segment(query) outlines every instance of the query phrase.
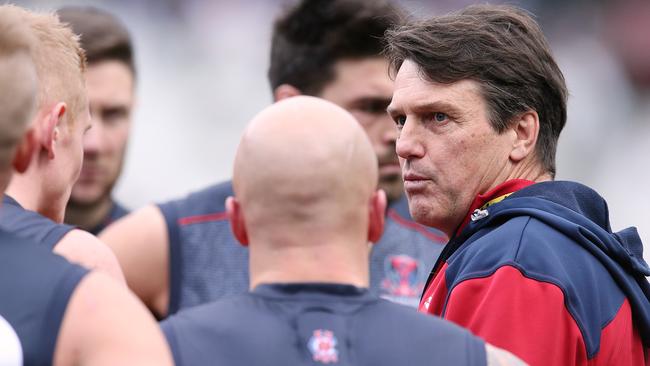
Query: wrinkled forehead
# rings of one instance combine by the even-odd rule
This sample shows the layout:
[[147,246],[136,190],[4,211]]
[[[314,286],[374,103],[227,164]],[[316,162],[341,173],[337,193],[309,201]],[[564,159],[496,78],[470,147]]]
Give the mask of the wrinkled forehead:
[[387,109],[389,113],[393,114],[398,113],[407,113],[420,110],[428,106],[443,105],[460,109],[471,109],[479,107],[484,107],[485,103],[482,94],[480,84],[474,80],[466,79],[451,83],[440,83],[427,80],[417,65],[410,60],[406,60],[399,69],[395,78],[395,84],[392,99]]

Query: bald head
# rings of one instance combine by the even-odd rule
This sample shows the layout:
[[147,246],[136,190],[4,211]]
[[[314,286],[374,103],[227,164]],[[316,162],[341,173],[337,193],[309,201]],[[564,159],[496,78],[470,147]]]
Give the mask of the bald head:
[[376,156],[364,132],[353,117],[348,112],[332,103],[313,97],[300,96],[281,101],[265,109],[254,118],[246,130],[241,140],[235,161],[233,181],[235,193],[242,206],[249,231],[267,227],[306,225],[334,228],[343,224],[351,224],[367,215],[367,203],[375,191],[378,178]]
[[9,12],[4,11],[5,8],[0,8],[0,109],[2,113],[0,117],[0,172],[4,174],[10,172],[10,165],[14,150],[25,132],[28,122],[31,118],[34,111],[37,89],[37,81],[36,70],[31,57],[31,52],[35,41],[30,28],[21,23],[20,19]]

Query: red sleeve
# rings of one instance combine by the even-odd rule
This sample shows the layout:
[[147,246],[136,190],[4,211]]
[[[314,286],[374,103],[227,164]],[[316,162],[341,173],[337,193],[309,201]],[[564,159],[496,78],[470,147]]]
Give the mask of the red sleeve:
[[444,317],[466,328],[495,346],[503,348],[513,353],[531,365],[587,365],[587,357],[584,342],[576,323],[564,305],[564,296],[560,288],[553,284],[534,280],[523,276],[519,270],[510,266],[505,266],[498,269],[492,276],[464,281],[453,288],[450,293]]

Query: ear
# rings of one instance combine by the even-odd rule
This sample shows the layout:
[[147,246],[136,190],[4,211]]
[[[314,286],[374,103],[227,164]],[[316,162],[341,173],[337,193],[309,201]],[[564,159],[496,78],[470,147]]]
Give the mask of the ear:
[[274,100],[275,102],[292,97],[302,95],[301,91],[295,87],[291,85],[287,84],[282,84],[276,88],[273,93]]
[[372,196],[369,203],[369,212],[368,235],[368,240],[373,243],[376,243],[381,237],[384,231],[385,217],[385,213],[387,205],[387,201],[386,194],[383,190],[379,189]]
[[226,200],[226,213],[230,223],[231,229],[235,237],[240,243],[243,246],[248,246],[249,242],[244,220],[242,213],[241,206],[235,197],[230,196]]
[[515,162],[519,162],[531,154],[532,154],[535,148],[539,131],[539,118],[536,111],[531,110],[526,112],[518,117],[517,121],[513,122],[512,129],[515,134],[516,138],[514,142],[513,147],[510,153],[510,159]]
[[61,121],[67,110],[67,105],[63,102],[59,102],[45,115],[41,121],[39,126],[41,130],[40,136],[41,138],[40,144],[48,153],[48,159],[54,159],[56,152],[56,144],[59,138],[59,132]]
[[26,132],[16,148],[12,163],[14,170],[19,173],[24,173],[28,168],[31,162],[32,158],[38,150],[39,143],[36,129],[30,127]]

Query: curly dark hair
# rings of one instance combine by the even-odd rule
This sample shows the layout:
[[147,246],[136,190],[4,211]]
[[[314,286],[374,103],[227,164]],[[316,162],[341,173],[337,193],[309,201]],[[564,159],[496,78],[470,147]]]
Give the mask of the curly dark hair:
[[397,27],[385,33],[387,45],[385,52],[391,62],[391,71],[394,75],[405,60],[410,60],[418,66],[423,77],[428,80],[441,83],[452,83],[465,79],[477,80],[488,107],[488,113],[492,127],[499,133],[503,132],[517,116],[533,109],[539,116],[540,128],[536,149],[537,155],[544,167],[551,175],[555,175],[555,157],[558,138],[567,118],[566,106],[568,93],[563,75],[552,56],[551,50],[539,26],[529,13],[516,7],[504,5],[474,5],[457,12]]
[[268,75],[272,90],[285,83],[297,87],[303,94],[318,95],[327,83],[335,77],[333,67],[336,62],[342,59],[350,59],[380,56],[385,44],[383,38],[384,33],[393,26],[400,23],[403,18],[402,10],[389,2],[381,0],[303,0],[286,10],[275,22],[273,30],[270,63]]

